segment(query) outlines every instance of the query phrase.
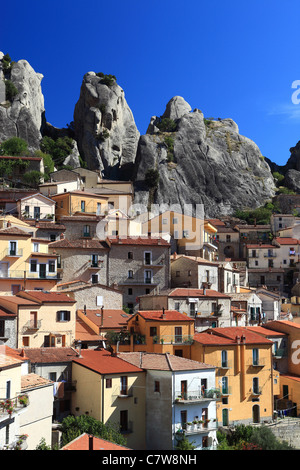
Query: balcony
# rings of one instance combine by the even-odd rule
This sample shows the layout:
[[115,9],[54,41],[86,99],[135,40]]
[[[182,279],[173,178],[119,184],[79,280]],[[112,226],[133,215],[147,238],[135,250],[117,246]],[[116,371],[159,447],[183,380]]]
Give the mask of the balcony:
[[1,256],[2,259],[6,257],[19,257],[23,256],[23,249],[6,248],[2,253]]
[[22,331],[23,335],[26,331],[36,331],[40,329],[41,325],[41,320],[33,321],[35,320],[30,320],[23,326]]
[[137,275],[133,275],[133,277],[129,277],[121,279],[120,281],[116,280],[115,282],[119,285],[151,285],[155,286],[159,284],[160,283],[153,278],[154,277],[148,278],[143,277],[145,276]]
[[217,365],[218,368],[223,369],[228,369],[232,368],[232,361],[230,360],[226,360],[228,361],[220,361]]
[[251,395],[256,396],[258,396],[262,394],[262,387],[254,387],[251,391]]
[[254,358],[249,359],[246,364],[249,367],[264,367],[266,364],[266,358],[264,357],[262,358],[258,358],[252,359]]
[[200,390],[194,391],[189,391],[185,393],[177,392],[175,392],[175,402],[181,404],[191,404],[205,401],[216,400],[221,397],[221,393],[219,389],[213,388],[211,389]]
[[32,272],[24,270],[9,270],[9,272],[6,270],[0,270],[0,278],[5,279],[54,279],[54,280],[58,278],[58,274],[56,272],[50,273],[46,273]]
[[279,348],[274,352],[273,353],[273,357],[276,358],[280,359],[281,358],[287,357],[287,349],[285,348]]
[[153,339],[153,344],[177,344],[175,345],[182,344],[191,345],[193,342],[193,336],[187,335],[162,335],[160,336],[154,336]]
[[265,253],[264,256],[266,258],[272,258],[277,257],[277,254],[273,252],[269,252],[271,253]]
[[19,414],[29,405],[29,398],[27,394],[21,394],[14,398],[0,398],[0,423],[8,419],[11,419],[14,415]]

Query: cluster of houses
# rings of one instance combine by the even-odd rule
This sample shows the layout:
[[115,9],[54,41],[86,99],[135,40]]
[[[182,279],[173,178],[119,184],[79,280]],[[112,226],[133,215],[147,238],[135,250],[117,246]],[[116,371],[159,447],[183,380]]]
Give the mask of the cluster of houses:
[[240,424],[274,423],[286,415],[296,417],[300,411],[300,372],[296,346],[300,338],[300,292],[299,273],[300,217],[290,214],[273,214],[270,225],[250,225],[230,219],[208,219],[169,208],[153,213],[134,206],[134,192],[131,182],[103,180],[97,171],[79,168],[71,170],[64,169],[50,173],[50,181],[32,189],[1,187],[0,197],[0,449],[35,449],[43,439],[49,446],[60,445],[60,422],[68,415],[87,415],[103,422],[114,424],[125,437],[129,450],[175,450],[183,440],[189,440],[197,450],[217,448],[217,428]]

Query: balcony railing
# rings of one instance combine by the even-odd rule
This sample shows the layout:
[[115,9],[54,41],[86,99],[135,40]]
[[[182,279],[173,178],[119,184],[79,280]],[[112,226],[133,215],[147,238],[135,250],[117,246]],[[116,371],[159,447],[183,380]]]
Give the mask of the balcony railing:
[[0,270],[0,278],[4,279],[8,278],[23,279],[56,279],[58,276],[56,272],[46,273],[32,272],[24,270],[9,270],[9,273],[7,270],[3,271]]
[[22,329],[22,333],[23,333],[30,330],[36,330],[40,329],[41,325],[41,320],[36,320],[38,321],[33,320],[29,320],[23,327]]
[[9,418],[15,414],[20,412],[29,405],[29,398],[27,394],[21,394],[13,398],[0,398],[0,422],[7,419],[9,416]]
[[7,257],[19,257],[23,256],[23,249],[19,249],[7,248],[2,252],[1,256],[2,258]]
[[153,339],[153,344],[184,344],[191,345],[193,342],[193,336],[187,335],[162,335],[160,336],[154,336]]
[[189,391],[185,393],[183,393],[179,391],[175,392],[175,402],[178,403],[190,403],[198,401],[216,400],[217,399],[221,397],[221,394],[220,389],[215,388],[211,388],[211,389],[200,390],[194,391]]
[[258,358],[254,358],[248,359],[247,363],[246,363],[248,367],[262,367],[266,365],[266,358],[264,357],[260,358],[260,357]]

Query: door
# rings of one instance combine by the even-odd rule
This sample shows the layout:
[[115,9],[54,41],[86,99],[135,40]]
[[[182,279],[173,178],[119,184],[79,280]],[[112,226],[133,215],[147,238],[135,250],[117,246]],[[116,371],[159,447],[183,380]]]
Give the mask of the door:
[[253,406],[252,411],[253,423],[259,423],[260,421],[260,409],[259,404],[258,406],[257,404]]
[[224,426],[228,426],[229,422],[228,415],[228,408],[227,410],[226,408],[222,410],[222,425]]
[[40,207],[34,207],[34,217],[35,219],[39,219],[40,217]]
[[4,278],[8,277],[8,271],[9,263],[7,262],[0,262],[0,278]]
[[12,256],[15,256],[17,252],[17,243],[13,241],[11,242],[10,243],[10,250],[9,254]]
[[187,398],[187,381],[181,381],[181,397],[185,399]]
[[39,267],[39,276],[41,279],[45,279],[46,277],[46,264],[40,264]]
[[30,327],[32,328],[36,328],[37,326],[37,312],[35,311],[31,311],[30,314]]

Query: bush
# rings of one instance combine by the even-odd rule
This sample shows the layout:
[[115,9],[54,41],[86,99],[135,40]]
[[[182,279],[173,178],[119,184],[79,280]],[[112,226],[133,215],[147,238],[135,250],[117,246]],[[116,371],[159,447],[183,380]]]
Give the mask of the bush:
[[155,188],[158,186],[159,178],[159,174],[158,170],[154,169],[148,169],[145,175],[145,182],[149,189],[150,188]]
[[112,86],[116,81],[116,76],[114,75],[109,74],[105,75],[104,73],[100,72],[96,74],[96,75],[101,78],[101,79],[100,83],[108,86]]
[[14,85],[12,81],[7,79],[6,81],[5,79],[5,84],[6,100],[12,102],[14,98],[19,92],[15,85]]
[[176,122],[172,119],[168,118],[162,118],[164,119],[160,119],[160,120],[156,125],[161,132],[174,132],[177,130],[177,126]]
[[26,141],[25,140],[18,137],[13,137],[8,139],[0,144],[0,155],[15,156],[20,156],[28,154],[28,146]]
[[44,136],[41,141],[40,148],[42,152],[51,156],[54,163],[58,168],[62,166],[65,159],[72,151],[74,143],[72,138],[68,137],[59,138],[55,140],[47,136]]

